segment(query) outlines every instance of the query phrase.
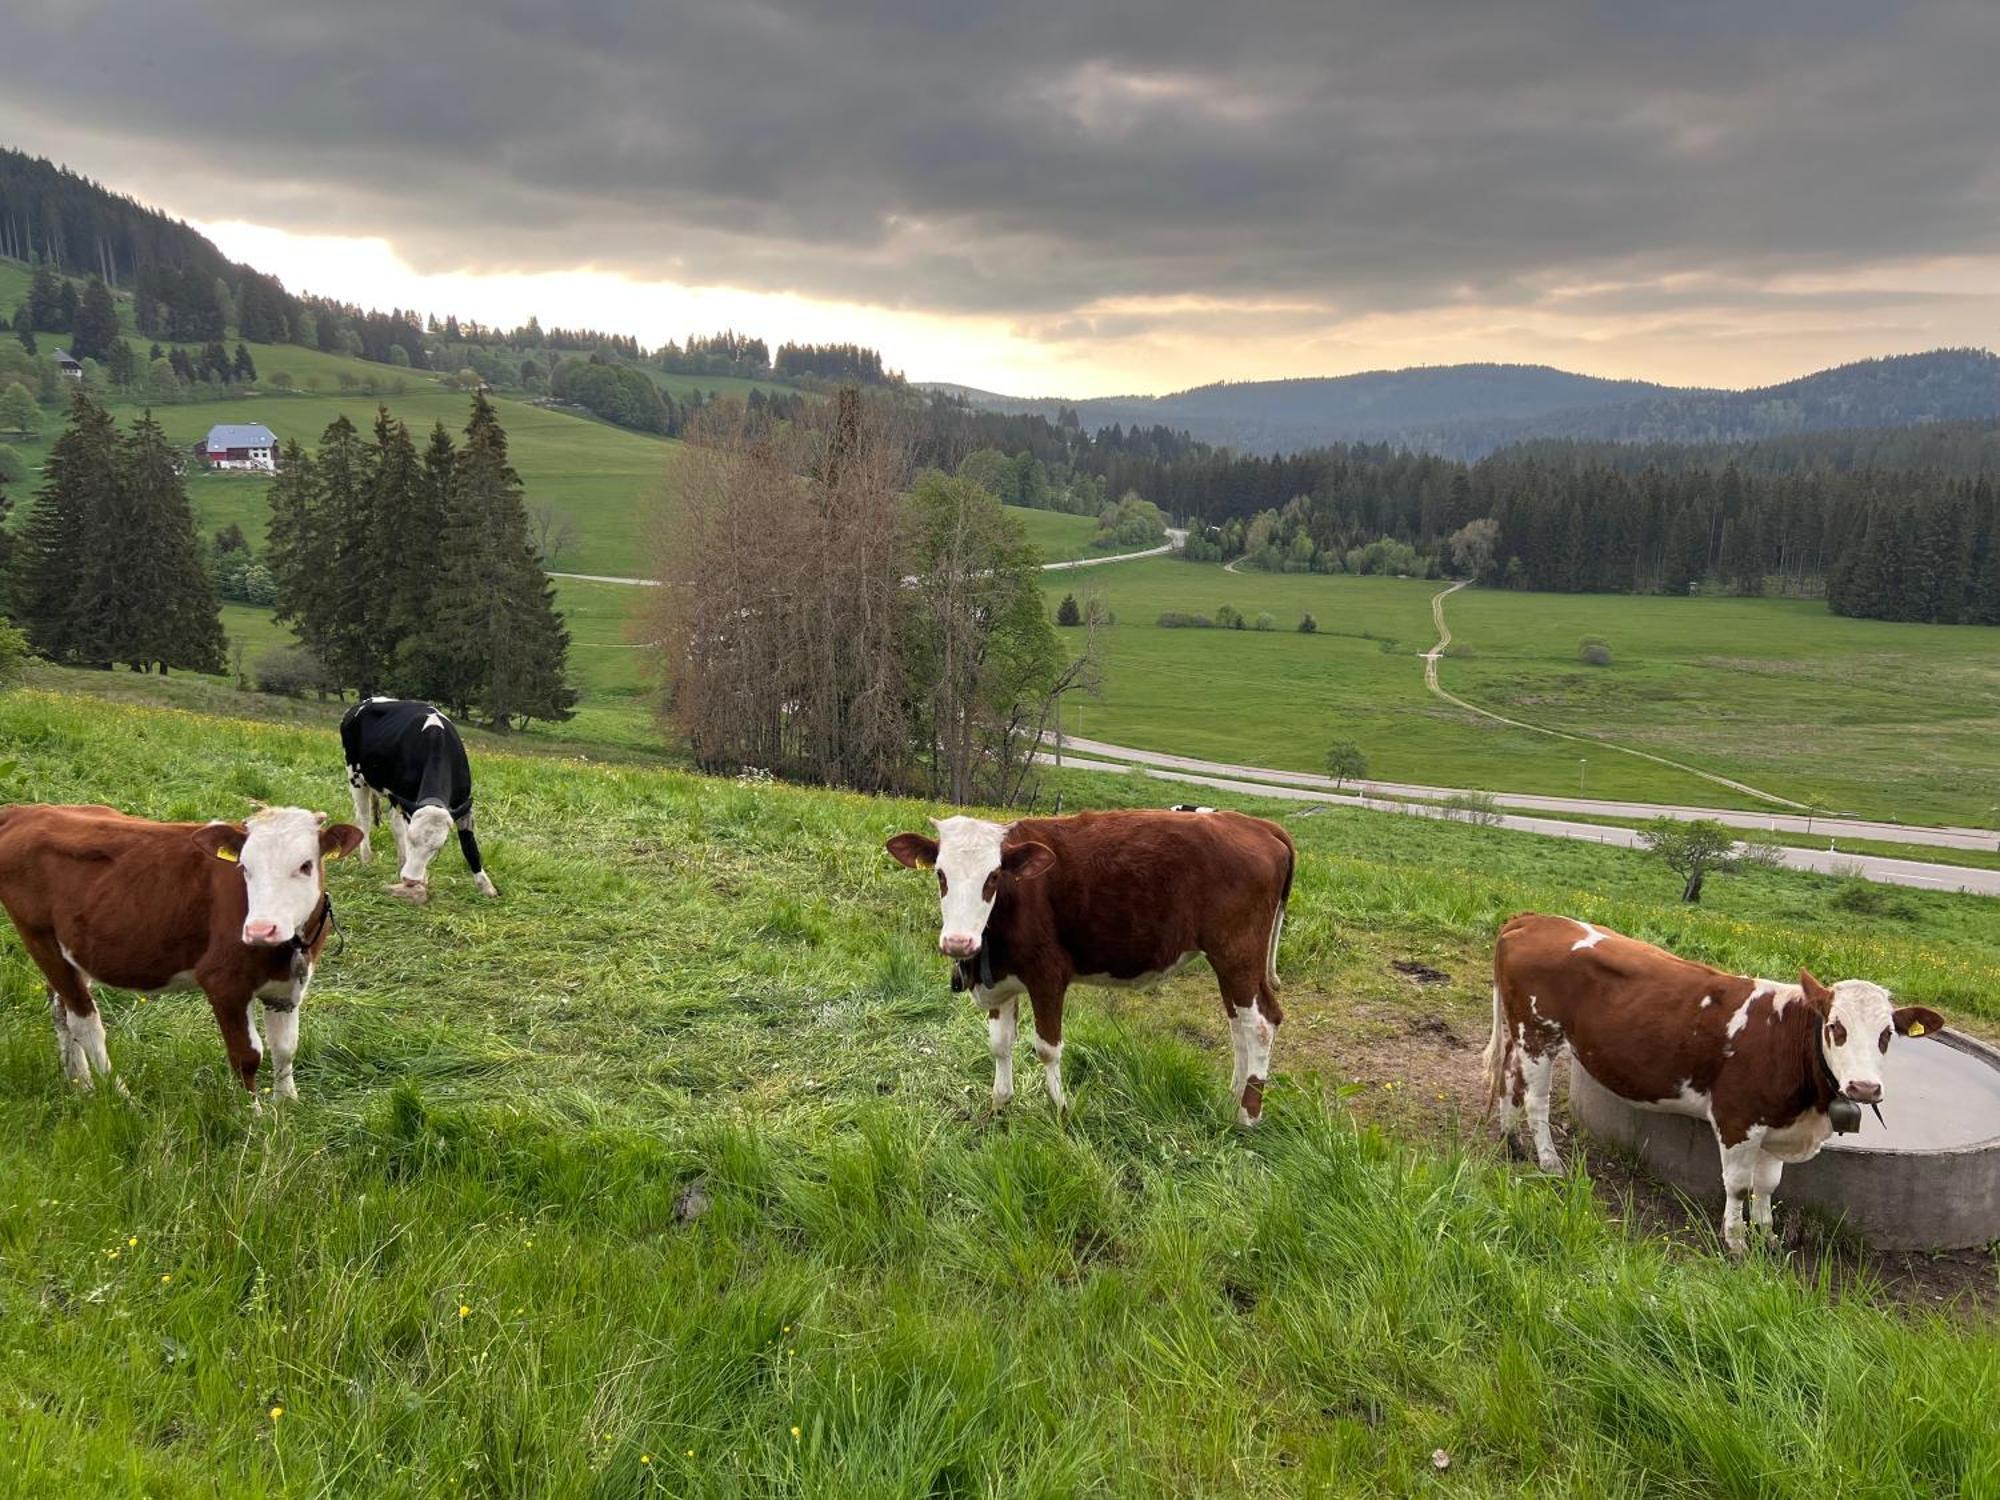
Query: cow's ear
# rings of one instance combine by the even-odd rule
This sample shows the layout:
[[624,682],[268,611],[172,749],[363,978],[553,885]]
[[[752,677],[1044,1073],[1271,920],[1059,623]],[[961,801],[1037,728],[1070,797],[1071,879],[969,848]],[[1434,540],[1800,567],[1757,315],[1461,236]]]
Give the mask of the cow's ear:
[[194,832],[192,841],[206,853],[225,862],[238,863],[248,832],[242,825],[216,822],[205,825]]
[[1800,971],[1800,982],[1804,997],[1813,1008],[1823,1014],[1827,1013],[1833,998],[1833,992],[1825,986],[1807,969],[1802,967]]
[[901,833],[886,841],[885,849],[905,867],[916,869],[931,868],[936,864],[938,853],[938,843],[934,840],[915,833]]
[[1919,1037],[1942,1030],[1946,1027],[1946,1021],[1940,1014],[1926,1007],[1909,1006],[1897,1008],[1894,1013],[1893,1022],[1895,1030],[1903,1036]]
[[1026,842],[1007,849],[1003,856],[1003,865],[1016,879],[1025,880],[1036,878],[1046,873],[1056,863],[1056,854],[1045,845],[1037,842]]
[[354,852],[364,841],[365,835],[361,829],[353,825],[342,823],[323,828],[319,832],[319,846],[322,856],[329,860],[338,859]]

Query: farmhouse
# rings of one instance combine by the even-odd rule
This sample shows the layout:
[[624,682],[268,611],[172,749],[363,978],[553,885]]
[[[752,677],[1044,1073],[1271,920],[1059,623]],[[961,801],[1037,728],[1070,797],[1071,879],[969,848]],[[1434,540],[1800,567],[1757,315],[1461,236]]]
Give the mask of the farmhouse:
[[224,469],[276,471],[277,440],[275,434],[263,424],[217,424],[211,428],[203,444],[204,454],[211,468]]
[[82,364],[65,349],[59,348],[53,351],[52,357],[57,369],[62,375],[71,379],[81,380],[83,373]]

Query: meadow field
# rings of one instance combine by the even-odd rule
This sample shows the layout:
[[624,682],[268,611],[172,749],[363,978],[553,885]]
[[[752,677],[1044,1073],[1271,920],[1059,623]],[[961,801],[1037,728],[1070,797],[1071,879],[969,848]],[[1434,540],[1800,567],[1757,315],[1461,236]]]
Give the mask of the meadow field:
[[[1990,630],[1842,619],[1802,601],[1533,594],[1472,589],[1453,594],[1445,605],[1454,640],[1440,672],[1448,690],[1503,715],[1661,754],[1790,798],[1880,818],[1993,826],[2000,817],[2000,636]],[[1109,567],[1090,579],[1118,619],[1101,637],[1106,659],[1103,701],[1086,704],[1072,731],[1134,746],[1291,769],[1316,770],[1329,743],[1355,741],[1380,779],[1551,793],[1723,806],[1761,804],[1669,767],[1480,719],[1426,693],[1420,656],[1436,639],[1429,606],[1438,582],[1369,577],[1261,574],[1164,559]],[[1212,615],[1221,604],[1274,617],[1271,632],[1164,629],[1155,621],[1167,609]],[[1583,666],[1577,646],[1589,634],[1611,643],[1612,666]],[[1303,613],[1316,615],[1318,634],[1296,632]],[[1053,599],[1070,585],[1058,574],[1045,587]]]
[[[345,934],[305,1005],[299,1105],[253,1115],[227,1081],[200,997],[106,997],[111,1052],[133,1095],[73,1095],[59,1077],[38,980],[11,935],[0,938],[0,1303],[7,1311],[5,1490],[115,1495],[1406,1494],[1434,1483],[1464,1494],[1979,1495],[2000,1485],[2000,1346],[1989,1321],[1900,1306],[1861,1265],[1834,1284],[1777,1254],[1729,1266],[1700,1225],[1665,1239],[1637,1230],[1615,1195],[1505,1166],[1470,1115],[1489,934],[1514,909],[1565,908],[1739,968],[1867,973],[1990,1032],[2000,1018],[2000,934],[1968,898],[1913,895],[1916,922],[1841,914],[1836,883],[1767,872],[1724,884],[1695,912],[1635,855],[1451,825],[1277,807],[1303,851],[1282,957],[1288,1007],[1265,1128],[1248,1136],[1229,1126],[1223,1026],[1207,976],[1182,977],[1157,997],[1075,996],[1066,1062],[1076,1101],[1058,1120],[1028,1077],[1012,1111],[990,1115],[985,1031],[934,958],[935,894],[880,846],[929,807],[576,760],[551,738],[473,736],[484,840],[502,899],[485,903],[448,863],[423,911],[385,897],[383,865],[331,868]],[[256,722],[83,696],[81,688],[180,693],[201,686],[45,672],[49,687],[0,696],[0,757],[8,799],[105,800],[163,818],[237,813],[250,797],[343,806],[332,708],[274,704],[291,722]],[[1400,1039],[1437,1036],[1433,1078],[1389,1077]],[[1069,777],[1070,804],[1143,796],[1143,782]],[[1421,990],[1389,968],[1403,958],[1449,973]]]

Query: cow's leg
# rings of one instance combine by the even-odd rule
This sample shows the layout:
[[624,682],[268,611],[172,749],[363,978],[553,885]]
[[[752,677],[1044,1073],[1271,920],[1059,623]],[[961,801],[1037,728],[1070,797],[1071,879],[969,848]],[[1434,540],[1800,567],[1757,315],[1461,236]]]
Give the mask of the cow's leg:
[[250,997],[226,997],[210,994],[209,999],[224,1045],[231,1070],[254,1101],[256,1076],[262,1054],[251,1022]]
[[361,863],[366,864],[372,862],[369,832],[373,825],[376,813],[376,795],[362,778],[358,770],[350,768],[350,784],[356,824],[364,833],[356,852]]
[[71,1082],[87,1089],[92,1086],[92,1071],[112,1076],[101,1016],[97,1009],[88,977],[74,965],[52,935],[22,933],[23,945],[45,977],[51,999],[51,1012],[64,1069]]
[[73,1082],[88,1087],[90,1082],[88,1058],[79,1041],[73,1037],[68,1024],[68,1007],[61,996],[52,987],[48,992],[53,1024],[58,1045],[59,1057],[67,1077]]
[[1750,1214],[1752,1226],[1766,1237],[1773,1233],[1772,1197],[1781,1178],[1784,1165],[1783,1160],[1767,1151],[1760,1150],[1754,1168]]
[[269,1047],[275,1097],[296,1100],[298,1095],[293,1075],[293,1064],[296,1052],[299,1026],[299,1012],[314,972],[309,966],[288,993],[275,999],[267,998],[263,1001],[264,1028]]
[[498,893],[489,876],[484,871],[483,862],[474,831],[474,815],[469,811],[465,817],[456,822],[461,849],[479,890],[488,897],[496,897]]
[[392,803],[389,816],[392,837],[396,850],[399,874],[405,861],[405,847],[407,831],[407,820],[400,807]]
[[1229,1006],[1225,1001],[1233,1058],[1230,1092],[1231,1098],[1240,1104],[1248,1075],[1248,1062],[1245,1044],[1245,1029],[1249,1014],[1243,1008]]
[[1061,1082],[1062,1031],[1061,1027],[1064,989],[1030,990],[1036,1035],[1034,1043],[1035,1054],[1043,1066],[1046,1089],[1051,1102],[1060,1110],[1067,1108],[1068,1100]]
[[1761,1132],[1753,1131],[1747,1139],[1731,1144],[1722,1141],[1718,1134],[1725,1201],[1721,1232],[1725,1247],[1731,1254],[1740,1255],[1748,1248],[1745,1226],[1744,1199],[1754,1191],[1757,1165],[1761,1153]]
[[1565,1169],[1553,1141],[1550,1118],[1552,1086],[1559,1049],[1552,1048],[1538,1055],[1524,1052],[1517,1054],[1525,1092],[1525,1111],[1539,1166],[1544,1172],[1559,1173]]
[[989,1038],[994,1067],[992,1094],[993,1106],[998,1109],[1010,1103],[1014,1095],[1013,1067],[1017,1036],[1018,998],[1011,995],[996,1003],[988,1012]]

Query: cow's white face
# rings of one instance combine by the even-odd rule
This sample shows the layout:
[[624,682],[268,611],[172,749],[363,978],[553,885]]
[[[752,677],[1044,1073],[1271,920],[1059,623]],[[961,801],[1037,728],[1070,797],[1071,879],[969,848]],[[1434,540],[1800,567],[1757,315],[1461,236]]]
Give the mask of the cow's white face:
[[417,809],[409,818],[405,839],[405,856],[400,878],[408,884],[421,885],[426,884],[428,868],[451,834],[453,825],[449,811],[435,803]]
[[938,949],[954,959],[977,956],[1004,878],[1027,879],[1041,875],[1054,863],[1054,854],[1044,845],[1028,842],[1007,850],[1004,842],[1012,826],[957,816],[932,822],[938,836],[935,840],[904,833],[887,842],[889,853],[911,868],[935,867],[939,883],[941,922]]
[[1936,1012],[1920,1007],[1895,1007],[1889,991],[1868,981],[1841,980],[1828,990],[1805,972],[1801,977],[1806,996],[1820,1014],[1819,1048],[1842,1096],[1863,1104],[1881,1103],[1883,1096],[1882,1062],[1894,1034],[1921,1035],[1942,1029],[1945,1023]]
[[294,940],[317,912],[323,891],[321,857],[352,851],[361,840],[360,830],[346,824],[327,829],[327,815],[297,808],[277,808],[260,811],[241,825],[215,823],[196,831],[196,843],[216,858],[240,865],[247,898],[241,941],[253,947],[279,946]]

